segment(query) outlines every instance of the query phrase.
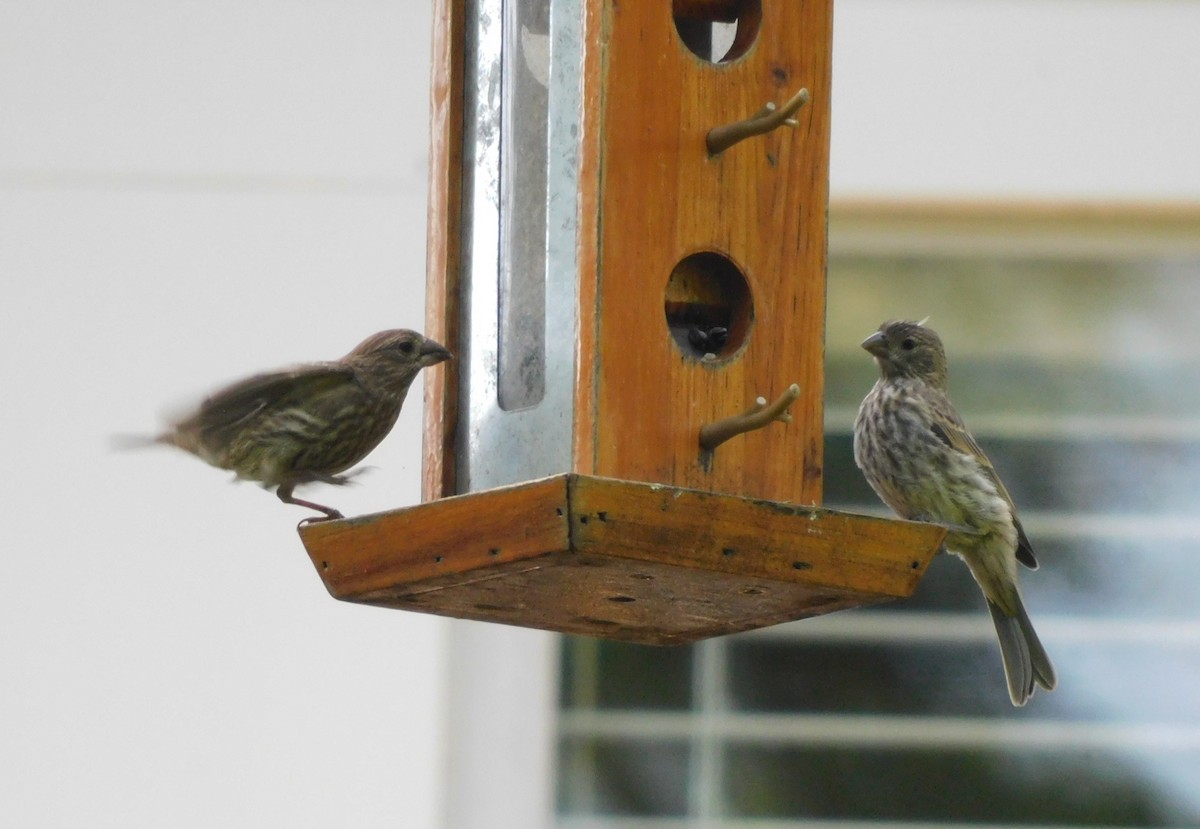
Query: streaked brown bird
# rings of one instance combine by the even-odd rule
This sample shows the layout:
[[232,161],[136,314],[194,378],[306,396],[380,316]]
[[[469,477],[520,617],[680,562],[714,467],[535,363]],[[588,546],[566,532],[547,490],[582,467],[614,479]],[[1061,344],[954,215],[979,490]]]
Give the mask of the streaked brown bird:
[[452,358],[446,347],[411,330],[399,329],[374,333],[339,361],[301,365],[291,369],[255,375],[208,396],[196,411],[179,420],[152,442],[176,446],[193,454],[212,465],[235,472],[238,478],[258,482],[267,488],[275,488],[280,501],[315,509],[332,519],[343,517],[336,509],[294,497],[295,486],[316,481],[339,485],[349,482],[341,474],[369,454],[394,427],[409,388],[421,369]]
[[949,528],[944,547],[964,560],[982,589],[997,632],[1011,700],[1019,707],[1032,697],[1036,685],[1053,690],[1057,680],[1050,661],[1031,624],[1018,588],[1018,562],[1034,570],[1038,564],[1016,513],[1015,505],[993,466],[969,432],[947,396],[947,363],[943,344],[936,332],[920,323],[897,321],[885,323],[861,344],[878,364],[881,376],[860,407],[854,430],[854,454],[856,463],[880,498],[902,518],[940,524]]

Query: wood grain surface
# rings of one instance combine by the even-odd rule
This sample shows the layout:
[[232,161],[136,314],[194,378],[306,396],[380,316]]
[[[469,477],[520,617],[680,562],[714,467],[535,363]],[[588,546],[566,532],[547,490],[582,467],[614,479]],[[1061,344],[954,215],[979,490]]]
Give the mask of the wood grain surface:
[[332,596],[348,601],[653,644],[681,643],[910,595],[945,535],[942,528],[667,486],[572,475],[563,475],[515,486],[458,496],[373,516],[308,524],[299,531],[314,565]]

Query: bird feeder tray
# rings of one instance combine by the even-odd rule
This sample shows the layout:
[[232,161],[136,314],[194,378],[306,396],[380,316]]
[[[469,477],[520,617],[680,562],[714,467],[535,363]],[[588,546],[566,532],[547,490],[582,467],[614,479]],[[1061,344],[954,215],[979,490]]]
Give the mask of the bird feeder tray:
[[361,603],[651,644],[683,643],[910,595],[942,540],[944,528],[823,510],[824,326],[833,0],[435,0],[426,333],[456,355],[425,375],[424,504],[371,516],[309,524],[299,532],[332,596]]
[[657,645],[680,644],[911,595],[943,539],[944,528],[657,484],[638,483],[576,474],[566,474],[463,495],[364,517],[306,524],[299,533],[321,578],[334,598],[358,603]]

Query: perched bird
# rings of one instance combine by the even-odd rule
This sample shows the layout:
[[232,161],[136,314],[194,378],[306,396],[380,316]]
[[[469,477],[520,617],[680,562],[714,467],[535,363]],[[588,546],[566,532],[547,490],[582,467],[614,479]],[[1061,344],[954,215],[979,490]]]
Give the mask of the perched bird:
[[452,358],[447,348],[410,330],[398,329],[374,333],[339,361],[301,365],[291,369],[252,376],[213,394],[194,411],[149,442],[176,446],[217,467],[235,472],[239,479],[257,481],[267,488],[275,488],[280,501],[319,510],[331,519],[343,517],[337,510],[292,496],[296,485],[316,481],[341,485],[349,480],[340,474],[369,454],[394,426],[410,386],[421,369]]
[[1032,626],[1018,588],[1018,562],[1036,570],[1037,563],[1010,496],[988,458],[966,428],[947,395],[947,360],[938,333],[920,323],[896,321],[885,323],[861,344],[876,360],[881,376],[861,405],[854,427],[854,460],[880,498],[902,518],[940,524],[949,528],[944,547],[964,560],[985,595],[998,637],[1012,704],[1025,705],[1037,686],[1053,690],[1057,681],[1049,659]]

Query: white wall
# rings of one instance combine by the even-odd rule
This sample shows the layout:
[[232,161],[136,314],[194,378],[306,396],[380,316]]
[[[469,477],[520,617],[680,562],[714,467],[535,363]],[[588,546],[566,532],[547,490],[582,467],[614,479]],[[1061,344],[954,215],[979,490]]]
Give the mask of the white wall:
[[[0,5],[0,327],[3,578],[0,582],[0,810],[4,825],[51,827],[433,827],[439,825],[444,683],[443,623],[434,619],[336,603],[326,594],[293,529],[305,512],[170,450],[114,455],[107,446],[111,433],[152,431],[161,413],[243,373],[301,360],[337,357],[380,327],[422,327],[429,10],[427,2],[242,0],[192,2],[7,0]],[[420,405],[409,405],[396,434],[370,461],[378,469],[347,490],[313,489],[349,514],[389,508],[418,498]]]
[[[246,371],[341,354],[366,333],[386,326],[421,326],[429,12],[426,0],[195,0],[191,2],[8,0],[0,8],[0,382],[4,581],[0,582],[0,763],[5,823],[28,826],[380,826],[425,829],[441,825],[447,631],[437,619],[338,604],[327,597],[292,529],[303,513],[177,453],[109,453],[110,433],[153,430],[157,413]],[[1200,2],[1173,0],[836,0],[833,196],[1200,199],[1200,125],[1194,88],[1200,76]],[[316,491],[350,514],[383,509],[418,499],[418,406],[411,406],[359,487]],[[512,699],[492,698],[496,718],[510,717],[520,684],[502,677]],[[553,653],[539,636],[517,637],[548,666]],[[486,803],[449,811],[487,815]],[[460,727],[453,745],[470,751]]]
[[1200,3],[1190,0],[836,0],[831,188],[834,197],[968,197],[1076,199],[1200,199],[1200,109],[1198,103]]

